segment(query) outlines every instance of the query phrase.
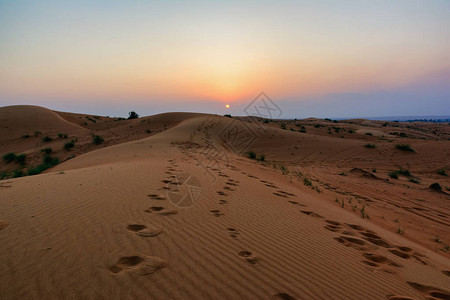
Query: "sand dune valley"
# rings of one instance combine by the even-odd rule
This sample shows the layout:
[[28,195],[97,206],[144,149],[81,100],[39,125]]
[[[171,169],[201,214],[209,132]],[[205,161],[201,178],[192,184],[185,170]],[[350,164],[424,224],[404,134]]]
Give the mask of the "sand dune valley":
[[190,113],[168,113],[128,120],[108,117],[53,111],[39,106],[8,106],[0,108],[1,169],[0,194],[0,291],[2,299],[364,299],[450,299],[450,178],[450,128],[448,124],[371,121],[360,119],[337,121],[326,119],[278,120]]

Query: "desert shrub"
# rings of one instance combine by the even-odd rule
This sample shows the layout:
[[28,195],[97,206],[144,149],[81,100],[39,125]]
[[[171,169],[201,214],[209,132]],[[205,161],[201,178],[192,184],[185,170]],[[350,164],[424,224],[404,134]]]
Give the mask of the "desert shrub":
[[368,132],[366,133],[365,134],[365,135],[372,136],[373,136],[373,134],[369,132]]
[[397,149],[402,151],[411,152],[415,152],[415,150],[408,144],[398,144],[394,147]]
[[59,159],[55,157],[52,157],[48,155],[46,155],[43,160],[43,163],[39,165],[34,168],[28,170],[28,175],[30,175],[30,176],[39,174],[48,169],[58,164],[59,164]]
[[73,148],[75,145],[75,144],[74,140],[70,140],[72,141],[65,143],[63,147],[65,150],[69,150]]
[[28,134],[24,134],[26,135],[22,135],[22,139],[23,137],[25,139],[30,137],[30,135]]
[[14,170],[13,173],[12,177],[14,178],[23,177],[25,175],[23,171],[21,170]]
[[64,139],[68,137],[68,135],[67,134],[59,133],[58,134],[59,139],[60,138],[64,138]]
[[0,175],[0,180],[1,180],[5,179],[8,175],[6,172],[1,172]]
[[230,118],[231,118],[233,117],[229,114],[225,114],[224,116]]
[[411,174],[409,170],[401,169],[397,171],[397,173],[404,176],[409,176],[407,177],[411,176]]
[[151,133],[151,130],[146,130],[146,133],[149,134]]
[[94,135],[93,138],[93,143],[96,145],[98,145],[104,142],[104,139],[102,137],[98,135]]
[[414,178],[412,178],[408,180],[410,181],[410,182],[418,184],[420,183],[420,181]]
[[34,134],[36,136],[41,135],[41,132],[39,131],[35,131]]
[[258,156],[257,160],[260,161],[265,161],[265,156],[266,155],[262,154]]
[[347,131],[349,132],[348,133],[352,134],[356,132],[355,131],[351,129]]
[[47,154],[47,155],[51,153],[52,152],[52,148],[48,147],[40,150],[42,151],[40,152]]
[[136,112],[132,111],[128,113],[130,114],[129,115],[128,119],[135,119],[139,118],[139,116]]
[[250,159],[256,159],[256,153],[253,151],[248,151],[247,154]]
[[16,155],[13,153],[8,153],[4,155],[3,156],[3,160],[8,163],[12,162],[16,159]]
[[283,129],[286,130],[287,128],[286,129],[286,124],[282,123],[280,126],[282,130]]
[[304,185],[307,186],[312,186],[312,182],[306,177],[304,179]]
[[398,175],[397,171],[393,171],[388,174],[391,178],[396,179],[398,179]]
[[445,170],[443,169],[441,169],[437,171],[437,174],[444,176],[448,176]]
[[43,143],[44,142],[48,142],[52,141],[52,138],[48,136],[44,136],[46,137],[42,138]]
[[55,165],[59,163],[59,162],[58,158],[55,158],[49,155],[45,155],[43,159],[43,163],[46,164]]
[[27,154],[21,154],[17,156],[16,157],[16,161],[21,165],[25,165],[26,155]]
[[437,191],[442,191],[442,188],[440,184],[436,182],[434,183],[433,183],[428,187],[431,189]]
[[371,149],[376,148],[376,145],[374,144],[365,144],[364,147]]

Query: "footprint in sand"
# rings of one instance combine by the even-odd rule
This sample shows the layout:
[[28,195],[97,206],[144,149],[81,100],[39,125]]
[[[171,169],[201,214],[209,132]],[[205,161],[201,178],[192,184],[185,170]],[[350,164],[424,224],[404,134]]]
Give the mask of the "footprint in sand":
[[290,295],[286,293],[278,293],[273,295],[273,299],[290,300],[294,300],[297,298],[295,298]]
[[162,231],[162,229],[158,227],[154,226],[149,227],[145,225],[137,224],[129,224],[127,227],[128,230],[136,233],[137,235],[145,237],[153,237],[159,235]]
[[395,262],[384,256],[377,254],[369,253],[365,252],[367,253],[363,253],[363,255],[367,260],[371,262],[380,264],[384,264],[395,267],[399,268],[403,267],[403,266]]
[[242,251],[238,253],[239,256],[244,259],[251,265],[256,265],[259,260],[257,257],[252,254],[252,252],[248,251]]
[[450,271],[446,270],[443,270],[442,273],[445,274],[445,275],[450,277]]
[[217,191],[218,194],[222,196],[226,196],[229,195],[224,192],[222,191]]
[[9,225],[9,222],[2,220],[0,220],[0,230],[1,230],[5,228]]
[[227,200],[219,200],[219,204],[227,204]]
[[363,237],[363,239],[375,245],[386,248],[393,248],[393,246],[386,241],[384,240],[380,237],[374,232],[359,225],[351,224],[345,224],[348,226],[353,229],[358,231]]
[[343,228],[339,225],[341,225],[341,223],[334,221],[330,220],[326,220],[324,221],[328,223],[324,228],[333,232],[337,232],[341,230]]
[[118,275],[124,272],[130,272],[130,273],[142,276],[146,275],[151,274],[167,266],[167,262],[162,259],[158,257],[136,256],[124,256],[119,259],[115,264],[109,267],[110,273],[114,275]]
[[304,214],[308,215],[312,217],[319,218],[324,218],[324,217],[318,214],[311,211],[299,211],[302,212]]
[[414,300],[414,298],[409,297],[405,296],[391,295],[386,296],[388,297],[388,300]]
[[408,282],[410,281],[406,282],[412,287],[417,290],[426,295],[428,300],[429,299],[450,299],[450,292],[442,290],[442,289],[436,287],[424,285],[414,282]]
[[210,210],[210,214],[211,212],[214,216],[219,217],[225,214],[223,213],[219,210]]
[[157,194],[148,194],[147,196],[152,199],[155,200],[165,200],[165,197],[163,197]]
[[414,250],[408,247],[400,246],[395,246],[400,250],[394,249],[387,250],[389,251],[393,254],[401,258],[405,259],[409,259],[413,258],[418,262],[419,262],[424,265],[428,265],[428,261],[427,263],[423,258],[426,257],[426,256],[416,251],[412,252]]
[[172,209],[166,208],[159,206],[153,206],[148,209],[144,211],[148,213],[150,213],[156,212],[157,213],[163,215],[177,214],[179,212],[175,209]]
[[234,238],[238,238],[240,234],[238,230],[234,228],[230,227],[231,228],[227,228],[228,233],[229,231],[230,236]]
[[369,247],[367,247],[367,243],[364,241],[363,240],[350,237],[341,235],[340,237],[334,238],[337,241],[347,247],[351,247],[357,250],[361,251],[365,251],[369,250]]
[[273,194],[279,197],[288,198],[288,196],[286,195],[275,192]]

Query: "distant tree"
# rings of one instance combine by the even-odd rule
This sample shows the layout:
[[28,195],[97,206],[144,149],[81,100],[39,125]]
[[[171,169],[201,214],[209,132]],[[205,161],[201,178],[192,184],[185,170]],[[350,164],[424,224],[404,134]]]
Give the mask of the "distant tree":
[[128,113],[130,114],[129,115],[128,119],[135,119],[139,118],[139,116],[136,112],[132,111]]

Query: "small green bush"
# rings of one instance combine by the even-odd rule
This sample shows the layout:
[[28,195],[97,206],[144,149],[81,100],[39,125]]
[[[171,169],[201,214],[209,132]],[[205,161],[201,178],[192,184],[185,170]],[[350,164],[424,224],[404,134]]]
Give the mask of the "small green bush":
[[448,175],[444,169],[441,169],[437,171],[437,174],[444,176],[448,176]]
[[48,155],[52,152],[52,148],[48,147],[40,150],[42,151],[40,152],[47,154]]
[[75,145],[75,144],[74,140],[70,140],[72,141],[65,143],[63,147],[65,150],[69,150],[73,148]]
[[16,157],[16,161],[21,165],[25,165],[26,155],[27,154],[21,154],[17,156]]
[[22,139],[23,137],[25,139],[30,137],[30,135],[28,134],[24,134],[26,135],[22,135]]
[[398,174],[409,177],[411,176],[411,174],[409,170],[408,170],[401,169],[397,171]]
[[28,175],[30,175],[30,176],[39,174],[48,169],[58,164],[60,159],[46,155],[43,160],[43,163],[39,165],[32,169],[29,169],[28,171]]
[[16,159],[16,155],[13,153],[8,153],[4,155],[3,156],[3,160],[8,163],[12,162]]
[[96,145],[98,145],[104,142],[104,139],[102,137],[98,135],[94,135],[93,138],[93,143]]
[[428,187],[431,189],[437,191],[442,191],[442,188],[440,184],[436,182],[434,183],[433,183]]
[[251,159],[256,159],[256,153],[254,151],[250,151],[248,152],[247,153],[248,157]]
[[307,186],[312,186],[312,182],[306,177],[304,179],[304,185]]
[[393,171],[388,174],[391,178],[396,179],[398,179],[398,173],[395,171]]
[[21,170],[14,170],[13,173],[12,177],[14,178],[23,177],[25,175],[23,171]]
[[398,144],[394,147],[397,149],[402,151],[411,152],[417,152],[408,144]]
[[376,145],[374,144],[365,144],[364,147],[371,149],[376,148]]
[[44,136],[46,137],[42,138],[43,143],[44,142],[48,142],[52,141],[52,138],[48,136]]

